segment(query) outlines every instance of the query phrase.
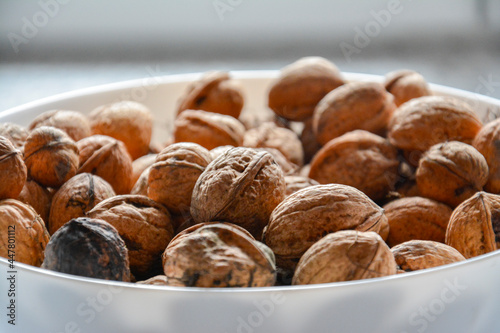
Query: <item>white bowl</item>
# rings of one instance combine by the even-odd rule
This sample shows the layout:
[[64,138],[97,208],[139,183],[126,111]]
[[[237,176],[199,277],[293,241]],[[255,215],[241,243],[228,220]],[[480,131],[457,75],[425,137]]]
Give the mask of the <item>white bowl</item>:
[[[106,281],[58,273],[18,263],[12,271],[5,258],[0,258],[1,332],[121,332],[153,333],[158,332],[192,333],[197,332],[237,333],[270,332],[372,332],[408,332],[500,332],[500,250],[462,262],[421,271],[367,280],[306,286],[291,286],[260,288],[218,289],[163,287]],[[153,77],[70,92],[23,105],[0,113],[0,122],[13,122],[26,125],[39,113],[52,109],[72,109],[87,113],[99,105],[122,99],[133,99],[143,103],[151,109],[156,119],[154,133],[156,139],[165,138],[171,126],[177,100],[189,82],[198,78],[201,74],[189,74],[161,77]],[[277,76],[277,71],[232,72],[233,77],[241,81],[246,93],[246,109],[256,113],[265,109],[266,95],[271,80]],[[457,96],[471,102],[481,116],[486,116],[487,109],[494,112],[500,110],[500,101],[491,98],[432,84],[434,93]],[[353,81],[364,80],[381,81],[382,77],[345,73],[346,78]],[[15,300],[16,326],[10,326],[7,307],[11,299]],[[8,297],[9,275],[15,275],[15,297]]]

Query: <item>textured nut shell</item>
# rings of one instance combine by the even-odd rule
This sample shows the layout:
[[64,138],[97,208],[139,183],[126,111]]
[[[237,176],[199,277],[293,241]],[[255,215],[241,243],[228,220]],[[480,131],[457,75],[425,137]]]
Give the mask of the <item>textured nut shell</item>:
[[387,241],[391,247],[404,242],[412,240],[429,240],[444,243],[446,230],[452,211],[450,207],[442,203],[430,199],[419,197],[409,197],[395,200],[389,203],[383,207],[390,227],[390,229]]
[[120,195],[104,200],[87,213],[87,217],[101,219],[109,223],[115,227],[128,248],[131,272],[136,276],[141,276],[160,267],[160,256],[167,246],[174,234],[170,214],[167,209],[160,204],[146,197],[139,195]]
[[286,192],[286,196],[288,196],[302,189],[319,184],[317,181],[308,177],[297,175],[287,175],[289,176],[285,176]]
[[46,248],[46,253],[42,268],[69,274],[103,279],[130,282],[130,274],[128,256],[128,252],[124,242],[120,237],[116,229],[108,223],[102,220],[85,218],[77,218],[69,221],[52,236]]
[[132,165],[132,160],[125,146],[122,142],[110,137],[101,135],[94,135],[83,139],[77,142],[80,153],[80,167],[77,173],[91,173],[101,177],[109,183],[117,194],[125,194],[129,192],[133,184],[132,181],[133,172]]
[[163,265],[168,284],[176,286],[221,287],[254,287],[273,286],[276,278],[275,269],[272,263],[254,240],[241,231],[227,224],[208,224],[183,235],[170,243],[163,254]]
[[412,99],[425,96],[432,95],[429,87],[426,81],[422,75],[412,70],[397,70],[386,74],[384,85],[387,91],[391,93],[394,97],[395,104],[398,106]]
[[465,260],[464,256],[462,254],[452,247],[439,242],[427,240],[411,240],[413,241],[408,241],[391,248],[397,264],[402,270],[409,272],[448,264]]
[[43,220],[47,226],[48,225],[50,209],[54,191],[47,188],[39,184],[33,180],[27,180],[25,183],[23,188],[17,199],[20,201],[33,207]]
[[453,207],[455,207],[478,191],[486,184],[488,177],[488,166],[484,157],[473,147],[461,142],[454,141],[445,143],[438,144],[430,148],[420,160],[416,173],[416,180],[419,191],[423,196],[443,202]]
[[27,169],[22,158],[22,153],[14,147],[11,141],[4,137],[0,136],[0,199],[12,198],[13,199],[17,198],[22,190],[27,178]]
[[243,142],[243,138],[245,130],[244,126],[235,118],[227,115],[223,115],[199,110],[185,110],[174,120],[174,142],[194,142],[210,150],[216,147],[225,145],[240,146]]
[[75,176],[68,180],[53,196],[48,223],[49,234],[53,234],[68,221],[74,218],[80,217],[84,217],[86,212],[90,211],[95,205],[108,198],[115,196],[115,193],[110,185],[100,177],[87,173],[83,173]]
[[328,93],[318,104],[315,109],[313,119],[313,130],[318,141],[321,145],[325,145],[329,141],[346,133],[358,129],[365,130],[380,135],[384,134],[390,119],[396,107],[393,100],[393,96],[387,92],[380,83],[366,82],[352,82],[344,85]]
[[286,119],[297,121],[301,121],[311,117],[317,103],[330,91],[344,84],[344,82],[339,70],[335,65],[326,59],[319,57],[306,57],[298,60],[282,69],[280,76],[273,84],[270,89],[268,99],[268,105],[276,114]]
[[164,204],[173,214],[189,213],[190,209],[192,193],[197,180],[208,165],[212,160],[210,152],[203,147],[195,143],[182,142],[170,145],[160,152],[150,170],[148,180],[148,197],[158,202]]
[[309,163],[317,152],[321,148],[321,144],[318,142],[314,132],[313,125],[313,116],[304,122],[304,126],[300,136],[300,138],[304,154],[304,163]]
[[167,282],[167,277],[164,275],[157,275],[155,276],[143,281],[138,281],[137,284],[150,285],[164,286],[168,285]]
[[30,132],[24,127],[20,125],[12,123],[0,123],[0,135],[10,140],[13,145],[18,149],[22,151],[24,150],[24,144]]
[[309,177],[322,184],[335,183],[353,186],[360,190],[374,200],[379,200],[385,197],[389,191],[394,190],[398,175],[399,162],[396,148],[390,145],[386,139],[366,131],[357,130],[345,134],[328,142],[325,146],[318,151],[311,162]]
[[232,223],[217,221],[213,221],[209,222],[205,222],[197,223],[183,230],[176,234],[174,238],[171,240],[170,244],[174,245],[180,239],[193,232],[203,227],[210,226],[214,226],[218,228],[228,228],[232,230],[235,229],[242,233],[246,236],[254,240],[256,239],[245,229],[239,226]]
[[307,187],[289,196],[278,205],[272,213],[268,225],[264,231],[263,240],[275,253],[278,265],[284,268],[293,269],[299,259],[310,246],[327,234],[341,230],[352,229],[363,231],[379,231],[382,221],[386,218],[382,208],[377,205],[362,192],[350,186],[335,184],[327,184]]
[[149,167],[145,169],[137,180],[130,192],[130,194],[135,195],[141,195],[148,196],[148,183],[149,175],[151,168],[152,167]]
[[492,193],[500,194],[500,119],[497,119],[485,125],[479,132],[473,141],[473,145],[485,158],[488,164],[489,170],[489,176],[488,181],[484,187],[485,190]]
[[288,175],[295,174],[298,172],[299,168],[300,167],[293,163],[289,160],[278,150],[274,148],[253,148],[258,151],[263,151],[267,152],[272,155],[272,156],[276,163],[280,166],[282,170],[284,175]]
[[143,104],[131,101],[122,101],[114,103],[103,105],[93,110],[89,116],[91,126],[93,134],[107,135],[123,142],[133,160],[148,153],[152,134],[153,120],[150,110]]
[[459,251],[466,258],[470,258],[500,249],[500,196],[484,192],[478,192],[474,196],[460,204],[453,212],[448,225],[445,242]]
[[39,267],[42,263],[44,259],[44,251],[46,246],[49,241],[49,235],[43,221],[32,207],[14,199],[6,199],[0,201],[0,230],[3,230],[0,234],[0,256],[8,259],[9,247],[8,236],[12,231],[10,226],[15,226],[15,261]]
[[29,131],[42,126],[51,126],[63,130],[69,137],[75,141],[78,141],[91,135],[91,130],[88,118],[83,114],[76,111],[64,110],[51,110],[43,113],[34,118],[29,127]]
[[194,187],[191,205],[191,214],[197,223],[218,220],[226,221],[242,226],[258,239],[264,227],[268,222],[269,217],[274,208],[282,201],[285,195],[285,183],[282,170],[269,153],[248,148],[239,147],[231,149],[210,163],[198,179]]
[[28,172],[28,176],[45,186],[52,187],[58,187],[76,174],[79,162],[78,155],[78,148],[76,144],[66,133],[59,129],[52,127],[43,126],[33,130],[27,138],[24,148],[24,159]]
[[132,182],[135,184],[143,172],[148,168],[155,162],[157,154],[147,154],[133,161],[132,165],[133,171]]
[[414,99],[400,106],[395,112],[389,124],[388,138],[392,145],[404,150],[411,151],[424,151],[438,143],[455,140],[467,143],[471,143],[474,138],[481,128],[482,124],[480,120],[468,104],[458,99],[452,97],[436,96],[427,96]]
[[350,230],[346,230],[330,234],[326,236],[313,245],[302,257],[299,262],[292,281],[293,285],[315,284],[332,282],[349,281],[381,277],[396,274],[397,267],[393,256],[389,248],[378,234],[374,232],[361,232]]

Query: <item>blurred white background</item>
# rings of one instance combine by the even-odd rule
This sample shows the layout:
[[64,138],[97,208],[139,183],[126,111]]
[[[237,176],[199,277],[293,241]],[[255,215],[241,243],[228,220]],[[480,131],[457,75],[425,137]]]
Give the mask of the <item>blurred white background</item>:
[[62,92],[94,85],[150,76],[211,70],[278,69],[303,56],[316,55],[330,59],[343,71],[369,73],[383,75],[389,71],[402,68],[416,69],[430,81],[500,98],[500,0],[420,0],[333,1],[323,0],[187,0],[181,1],[85,0],[0,0],[0,111],[30,101]]

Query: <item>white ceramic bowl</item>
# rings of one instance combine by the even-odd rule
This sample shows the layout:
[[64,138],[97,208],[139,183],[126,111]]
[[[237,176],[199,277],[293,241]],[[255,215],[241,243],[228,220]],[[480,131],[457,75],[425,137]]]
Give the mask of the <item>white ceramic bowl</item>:
[[[14,264],[16,298],[8,297],[10,269],[6,259],[0,257],[0,332],[68,332],[94,333],[107,332],[139,332],[143,333],[172,332],[178,333],[211,332],[221,333],[286,332],[364,332],[399,333],[408,332],[500,332],[500,250],[463,262],[406,274],[360,281],[306,286],[230,289],[217,289],[162,287],[112,282],[57,273],[18,263]],[[87,113],[99,105],[122,99],[133,99],[148,105],[156,118],[154,133],[156,139],[164,138],[170,129],[177,100],[189,82],[198,78],[201,74],[189,74],[161,77],[153,77],[70,92],[34,102],[0,113],[0,122],[15,122],[26,126],[40,112],[58,108],[78,110]],[[275,71],[232,72],[233,77],[241,81],[246,93],[247,109],[257,113],[265,108],[267,90],[271,81],[279,73]],[[469,101],[484,118],[488,109],[496,113],[500,108],[500,101],[455,89],[432,85],[434,93],[457,96]],[[382,77],[345,73],[346,78],[353,81],[366,80],[381,81]],[[16,326],[8,325],[9,301],[15,299],[16,313]]]

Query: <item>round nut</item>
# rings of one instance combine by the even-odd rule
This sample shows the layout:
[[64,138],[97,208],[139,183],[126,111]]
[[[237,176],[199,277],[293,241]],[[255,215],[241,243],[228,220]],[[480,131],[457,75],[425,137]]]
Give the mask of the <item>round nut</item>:
[[130,194],[137,195],[143,195],[147,197],[148,195],[148,184],[149,174],[151,169],[151,165],[145,169],[137,180],[130,192]]
[[296,164],[293,163],[282,154],[278,149],[272,148],[253,148],[258,151],[263,151],[267,152],[272,155],[276,163],[280,166],[282,170],[284,175],[288,175],[295,174],[298,172],[299,168]]
[[132,183],[136,184],[137,181],[143,172],[152,165],[155,161],[158,154],[147,154],[133,161],[132,165],[133,171]]
[[398,106],[412,99],[420,97],[427,96],[432,94],[426,81],[422,75],[412,70],[397,70],[386,74],[384,85],[387,91],[391,93],[394,97],[395,104]]
[[27,178],[27,169],[22,158],[22,153],[14,147],[10,140],[4,137],[0,136],[0,199],[5,199],[10,198],[14,199],[18,197],[22,190]]
[[24,149],[24,144],[30,132],[24,127],[20,125],[11,123],[0,123],[0,135],[8,139],[15,147],[21,151],[25,150]]
[[29,131],[42,126],[50,126],[63,130],[73,141],[78,141],[91,135],[91,131],[90,124],[86,116],[76,111],[64,110],[50,110],[52,111],[47,111],[35,117],[29,126]]
[[489,177],[484,189],[488,192],[500,194],[500,119],[496,119],[483,127],[476,136],[473,142],[473,146],[484,156],[488,164],[489,170]]
[[23,188],[17,199],[18,200],[33,207],[43,220],[48,226],[50,209],[54,191],[47,188],[39,184],[35,180],[28,179],[25,183]]

